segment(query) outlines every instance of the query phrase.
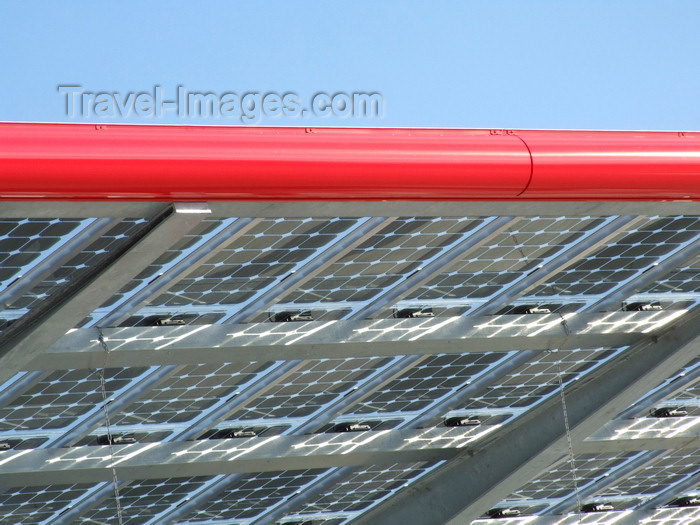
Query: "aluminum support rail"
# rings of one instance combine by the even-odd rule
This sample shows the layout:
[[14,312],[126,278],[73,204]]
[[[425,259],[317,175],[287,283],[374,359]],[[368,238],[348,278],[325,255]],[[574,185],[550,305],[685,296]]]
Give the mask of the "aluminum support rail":
[[206,207],[195,203],[176,204],[173,209],[158,217],[148,228],[125,252],[113,255],[102,268],[97,268],[81,282],[71,283],[70,288],[39,307],[30,316],[26,316],[4,332],[0,345],[0,384],[25,368],[28,363],[110,298],[168,248],[200,222],[208,211]]
[[[536,200],[526,201],[511,201],[503,200],[463,202],[447,201],[412,201],[404,200],[375,202],[371,201],[334,201],[306,200],[287,202],[269,200],[249,201],[210,201],[211,218],[224,218],[237,217],[260,218],[309,217],[322,218],[349,217],[405,216],[418,217],[509,216],[535,217],[548,216],[631,216],[636,215],[651,216],[698,215],[698,203],[693,201],[587,201],[579,200],[553,201]],[[65,217],[149,217],[162,208],[162,202],[142,202],[60,201],[55,199],[42,201],[7,201],[0,203],[0,214],[4,217],[48,218]]]
[[[189,441],[145,443],[113,446],[115,467],[120,480],[173,477],[367,465],[403,462],[431,461],[455,458],[462,450],[475,451],[481,441],[502,431],[501,425],[481,425],[474,427],[436,427],[424,429],[329,433],[302,435]],[[5,486],[36,485],[64,482],[67,476],[75,483],[112,480],[110,447],[102,446],[84,446],[69,448],[33,449],[3,452],[0,461],[0,485]],[[656,440],[653,449],[700,446],[700,430],[697,426],[664,440]],[[595,453],[618,439],[612,430],[585,441],[581,453]],[[650,443],[643,436],[623,440],[625,451],[647,450]],[[565,446],[558,451],[564,454]]]
[[[566,451],[566,438],[562,412],[558,409],[560,401],[556,396],[520,418],[518,423],[500,433],[493,439],[487,439],[468,454],[461,454],[444,467],[429,474],[391,499],[360,517],[358,523],[402,524],[413,521],[426,524],[468,523],[552,464]],[[566,396],[571,435],[576,451],[581,442],[645,392],[650,384],[657,384],[697,355],[700,342],[697,326],[700,309],[683,316],[671,325],[630,348],[606,366],[568,387]]]
[[[653,331],[672,321],[684,312],[667,310],[652,312],[623,312],[566,314],[563,318],[557,314],[505,315],[483,318],[455,317],[439,317],[416,319],[386,319],[351,321],[317,321],[302,323],[258,323],[235,325],[200,325],[106,328],[102,330],[110,349],[110,366],[136,366],[208,363],[245,363],[257,361],[413,355],[448,354],[534,350],[615,347],[630,345],[644,337],[643,333]],[[28,369],[95,368],[101,366],[104,358],[103,350],[93,329],[80,329],[67,334],[34,359]],[[561,326],[564,318],[567,322],[568,332]]]

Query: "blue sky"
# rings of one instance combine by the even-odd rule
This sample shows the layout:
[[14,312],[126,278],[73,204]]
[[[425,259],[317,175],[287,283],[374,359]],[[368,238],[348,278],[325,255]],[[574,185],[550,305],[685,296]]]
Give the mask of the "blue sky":
[[190,91],[219,93],[297,93],[304,106],[316,92],[379,92],[384,100],[384,117],[372,119],[301,117],[261,118],[258,125],[507,128],[700,130],[700,1],[583,1],[383,2],[240,1],[236,2],[20,2],[0,0],[0,52],[3,80],[0,84],[0,121],[15,121],[243,125],[238,118],[178,118],[174,111],[159,117],[68,117],[58,85],[75,84],[89,92],[140,93],[161,86],[166,97],[174,98],[178,85]]

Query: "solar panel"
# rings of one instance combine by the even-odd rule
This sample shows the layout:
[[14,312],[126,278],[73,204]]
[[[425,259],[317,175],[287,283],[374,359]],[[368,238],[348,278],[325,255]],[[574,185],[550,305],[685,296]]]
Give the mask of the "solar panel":
[[[18,431],[44,429],[42,430],[65,428],[89,412],[101,409],[103,398],[99,376],[95,371],[85,370],[58,370],[47,374],[0,409],[0,417],[4,428]],[[105,373],[107,398],[126,392],[130,386],[135,386],[137,380],[145,374],[148,368],[105,369]]]
[[[696,353],[700,216],[617,216],[609,206],[603,215],[456,216],[435,214],[430,216],[370,217],[360,208],[351,216],[234,216],[224,207],[180,233],[168,233],[161,219],[81,216],[78,202],[73,217],[0,218],[0,330],[0,360],[23,347],[38,351],[0,378],[0,512],[8,523],[112,523],[142,524],[365,523],[388,515],[430,486],[444,493],[457,466],[493,453],[501,439],[514,439],[534,421],[561,441],[556,449],[543,437],[528,444],[548,468],[526,466],[516,483],[507,471],[501,476],[507,491],[460,503],[473,523],[520,523],[556,515],[557,523],[599,523],[628,511],[650,523],[688,523],[697,518],[697,508],[672,503],[698,495],[698,421],[700,417],[700,361]],[[189,447],[208,443],[226,460],[187,459]],[[99,276],[121,262],[120,285],[102,295]],[[140,266],[124,262],[130,249],[143,241],[162,247],[140,254]],[[605,413],[583,400],[608,387]],[[656,340],[680,358],[668,365],[663,353],[644,350]],[[74,315],[64,306],[87,290],[93,295]],[[56,311],[65,317],[55,338],[44,331]],[[517,508],[521,516],[487,518],[488,511]],[[468,337],[453,329],[456,320],[473,319]],[[585,413],[597,422],[583,432],[578,418]],[[637,359],[652,363],[649,377]],[[622,379],[601,384],[614,371]]]
[[[347,476],[341,481],[326,488],[323,494],[309,501],[299,509],[295,516],[314,519],[317,515],[326,519],[337,513],[346,520],[359,512],[391,496],[393,492],[410,485],[412,481],[429,472],[436,466],[430,463],[403,463],[392,465],[370,466],[355,471]],[[285,518],[290,519],[290,515]]]
[[574,243],[588,231],[595,231],[597,227],[606,222],[604,219],[555,217],[532,217],[523,219],[511,228],[495,237],[492,242],[476,251],[470,257],[460,261],[450,272],[439,275],[406,299],[427,301],[437,298],[449,299],[470,298],[484,299],[492,296],[521,276],[527,274],[549,258],[555,255],[569,245]]
[[[103,264],[110,255],[123,249],[131,237],[135,236],[146,221],[142,219],[129,219],[110,221],[91,219],[54,219],[46,221],[33,221],[26,219],[11,222],[18,226],[6,234],[4,255],[16,258],[5,258],[1,267],[12,272],[12,276],[2,284],[0,290],[3,300],[0,312],[0,317],[13,322],[40,306],[44,301],[65,292],[71,284],[78,283],[97,267]],[[21,264],[16,257],[22,257],[23,266],[13,266]],[[42,244],[48,247],[38,252]],[[38,241],[46,236],[46,242]]]
[[588,296],[604,294],[620,284],[632,279],[661,261],[665,256],[697,239],[700,232],[700,220],[694,217],[650,217],[634,228],[621,234],[612,244],[602,248],[590,257],[555,276],[551,281],[543,284],[532,292],[532,297],[553,296]]
[[79,516],[74,523],[89,524],[102,524],[106,525],[114,522],[114,517],[121,513],[122,523],[129,525],[142,524],[147,522],[178,503],[190,493],[199,489],[212,477],[200,476],[199,477],[137,480],[122,488],[119,494],[121,509],[117,510],[116,499],[112,498],[104,500]]
[[93,488],[93,484],[82,484],[44,485],[38,485],[23,487],[15,487],[7,490],[0,494],[0,504],[4,514],[3,520],[9,524],[28,524],[42,523],[59,516],[74,501],[89,493]]
[[700,452],[696,449],[680,449],[673,451],[667,451],[647,463],[618,482],[611,485],[603,490],[601,496],[605,497],[609,496],[614,497],[617,501],[624,500],[623,508],[630,506],[637,500],[649,499],[681,480],[697,472],[697,466],[700,459]]
[[229,398],[238,390],[262,375],[265,370],[269,368],[269,364],[252,363],[246,366],[220,365],[189,365],[169,375],[152,388],[147,395],[139,398],[126,409],[112,418],[111,423],[115,425],[151,425],[188,422],[209,408],[221,401]]
[[233,477],[221,484],[222,488],[210,495],[207,502],[191,512],[180,518],[175,522],[181,525],[193,523],[211,522],[228,523],[256,518],[269,508],[284,500],[310,483],[324,471],[317,469],[255,473]]
[[291,295],[289,302],[295,304],[320,303],[365,302],[380,294],[383,290],[395,284],[435,258],[444,250],[453,246],[461,240],[465,234],[482,224],[483,220],[466,218],[454,219],[403,217],[395,220],[380,232],[358,246],[342,260],[334,264],[325,272],[309,282],[308,286]]

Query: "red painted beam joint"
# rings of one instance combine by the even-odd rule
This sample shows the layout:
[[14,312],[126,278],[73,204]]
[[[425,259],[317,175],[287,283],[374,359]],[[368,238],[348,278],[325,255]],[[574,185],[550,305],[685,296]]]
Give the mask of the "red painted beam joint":
[[435,200],[700,200],[700,133],[642,132],[522,131],[407,129],[204,127],[68,124],[32,124],[0,123],[0,200],[154,200],[158,201],[273,200]]

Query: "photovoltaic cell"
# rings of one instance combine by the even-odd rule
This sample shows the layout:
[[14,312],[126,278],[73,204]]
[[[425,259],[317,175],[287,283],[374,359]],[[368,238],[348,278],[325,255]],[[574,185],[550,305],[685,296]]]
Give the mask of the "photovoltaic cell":
[[625,412],[628,416],[643,417],[650,413],[655,408],[660,408],[666,406],[681,406],[687,401],[700,403],[700,357],[696,357],[692,361],[668,378],[657,385],[634,402]]
[[596,480],[604,476],[638,455],[637,453],[602,453],[598,454],[579,454],[574,456],[574,462],[576,478],[574,483],[571,461],[567,458],[557,463],[507,497],[495,507],[507,508],[515,506],[524,513],[529,514],[540,511],[566,498],[575,496],[575,490],[580,490]]
[[[650,407],[650,411],[654,409],[665,407],[682,408],[687,412],[688,416],[700,416],[700,379],[696,379],[690,383],[687,387],[663,400],[655,403],[653,407]],[[689,366],[684,368],[682,373],[690,373],[695,372],[700,363],[700,358],[696,358]],[[690,423],[688,420],[686,424]]]
[[222,250],[195,271],[152,301],[152,306],[178,306],[191,304],[208,305],[232,305],[241,303],[253,297],[260,291],[276,283],[343,233],[357,223],[357,219],[309,219],[265,219],[231,246]]
[[160,273],[166,271],[195,248],[206,241],[213,233],[234,221],[236,219],[216,220],[209,219],[201,222],[190,232],[184,236],[137,275],[108,301],[100,307],[102,308],[115,307],[137,291],[156,279]]
[[459,355],[442,355],[430,356],[367,398],[348,410],[348,412],[360,414],[407,411],[411,412],[424,409],[440,398],[467,384],[476,376],[490,368],[493,364],[501,361],[507,355],[503,353],[495,353],[479,354],[474,353]]
[[[57,255],[62,259],[61,251],[67,243],[85,234],[86,230],[95,223],[95,219],[47,219],[43,220],[21,219],[2,219],[0,223],[0,298],[4,293],[3,303],[0,307],[0,332],[48,299],[54,297],[68,285],[87,273],[95,266],[99,265],[110,249],[117,248],[124,237],[124,230],[134,226],[134,221],[128,220],[123,221],[61,267],[48,270],[49,274],[40,282],[28,288],[13,292],[13,284],[26,284],[20,279],[42,264],[47,264]],[[39,277],[45,273],[40,272]]]
[[[675,483],[697,472],[700,461],[700,451],[696,449],[679,449],[677,450],[667,451],[664,455],[643,466],[613,485],[601,491],[600,496],[608,496],[625,497],[631,500],[644,500],[649,499]],[[635,503],[631,502],[630,506]]]
[[608,358],[617,353],[617,350],[607,349],[576,349],[551,352],[542,352],[534,359],[513,372],[489,385],[482,393],[475,396],[462,408],[466,409],[511,408],[522,408],[532,406],[558,389],[558,378],[560,373],[564,384],[582,375]]
[[0,224],[0,292],[1,292],[40,261],[48,256],[60,245],[62,240],[70,237],[90,223],[91,219],[48,219],[44,220],[28,219],[1,219]]
[[92,243],[85,250],[78,254],[35,287],[12,304],[13,308],[19,308],[32,309],[40,302],[59,293],[69,282],[75,282],[95,268],[100,266],[110,255],[121,250],[129,241],[131,236],[137,233],[146,223],[146,219],[124,219],[103,236]]
[[700,293],[700,254],[686,265],[675,270],[671,273],[655,283],[647,289],[639,292],[641,293],[658,294],[689,293]]

